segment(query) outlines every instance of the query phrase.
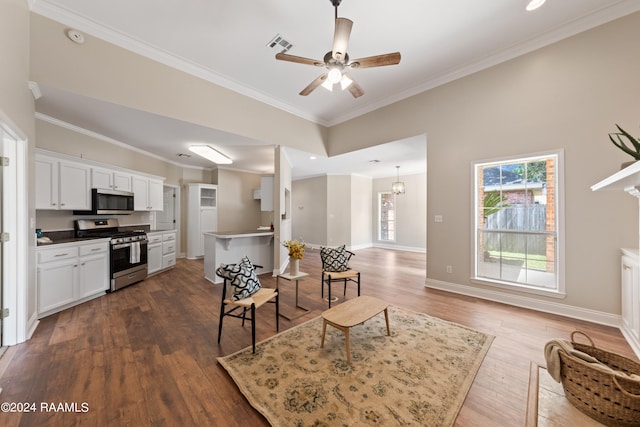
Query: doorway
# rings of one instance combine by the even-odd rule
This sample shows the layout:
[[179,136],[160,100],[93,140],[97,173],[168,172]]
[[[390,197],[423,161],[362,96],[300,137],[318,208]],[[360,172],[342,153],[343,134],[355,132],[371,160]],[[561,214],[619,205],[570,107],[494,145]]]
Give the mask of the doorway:
[[26,139],[0,110],[0,188],[2,192],[0,203],[0,320],[0,347],[15,344],[26,339],[27,322],[29,306],[35,307],[35,303],[28,305],[27,273],[28,275],[27,256],[28,242],[27,238],[28,218],[26,199]]
[[163,210],[156,212],[155,219],[155,230],[176,230],[177,234],[176,238],[178,243],[180,240],[180,189],[178,186],[164,185],[163,190]]

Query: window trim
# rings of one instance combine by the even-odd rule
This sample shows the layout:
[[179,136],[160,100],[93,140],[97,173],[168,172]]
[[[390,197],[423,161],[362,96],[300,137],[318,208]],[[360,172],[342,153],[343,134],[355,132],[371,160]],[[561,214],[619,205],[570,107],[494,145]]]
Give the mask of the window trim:
[[[486,285],[509,290],[532,294],[548,296],[556,298],[566,298],[565,265],[566,258],[565,253],[565,190],[564,163],[564,149],[546,151],[519,155],[513,155],[474,161],[470,163],[471,213],[471,228],[470,263],[471,283]],[[552,290],[519,283],[491,279],[477,276],[478,260],[477,249],[478,245],[477,220],[478,195],[476,178],[476,170],[478,166],[495,163],[542,158],[556,156],[555,174],[556,178],[556,215],[557,239],[556,244],[557,266],[556,278],[557,288]]]

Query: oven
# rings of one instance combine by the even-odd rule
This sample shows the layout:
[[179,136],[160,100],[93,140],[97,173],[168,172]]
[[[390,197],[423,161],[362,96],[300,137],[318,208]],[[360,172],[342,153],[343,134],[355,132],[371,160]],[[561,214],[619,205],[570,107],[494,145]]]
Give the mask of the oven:
[[110,238],[110,287],[106,292],[112,292],[145,279],[148,273],[147,262],[148,239],[145,230],[133,229],[124,230],[120,228],[117,219],[84,219],[75,221],[75,235],[79,238],[94,238],[105,237]]
[[[148,273],[147,262],[147,249],[148,241],[145,234],[145,237],[134,240],[126,240],[128,238],[118,238],[112,239],[110,255],[111,271],[111,292],[145,279]],[[133,236],[134,238],[140,236]]]

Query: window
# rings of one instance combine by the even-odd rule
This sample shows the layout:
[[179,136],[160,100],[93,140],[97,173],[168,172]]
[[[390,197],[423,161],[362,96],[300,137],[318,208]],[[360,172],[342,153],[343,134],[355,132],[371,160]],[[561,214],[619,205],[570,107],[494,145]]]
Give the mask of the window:
[[475,163],[473,167],[475,196],[474,210],[475,228],[474,244],[475,275],[474,279],[494,284],[515,287],[533,292],[559,294],[565,292],[561,271],[562,240],[559,226],[562,222],[563,214],[561,210],[561,153],[556,153],[481,163]]
[[379,209],[379,222],[378,239],[382,241],[395,241],[395,220],[396,216],[395,207],[395,194],[388,192],[383,193],[379,193],[378,203]]

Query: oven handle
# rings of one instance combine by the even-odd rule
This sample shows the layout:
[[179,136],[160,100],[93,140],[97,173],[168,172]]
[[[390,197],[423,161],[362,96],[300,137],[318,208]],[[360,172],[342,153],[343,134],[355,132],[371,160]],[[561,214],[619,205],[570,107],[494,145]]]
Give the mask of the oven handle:
[[[120,249],[128,247],[130,247],[132,243],[130,242],[128,243],[124,243],[120,244],[112,245],[112,249],[117,250],[115,249]],[[141,245],[146,244],[149,242],[146,240],[140,240],[142,241],[138,241]]]

